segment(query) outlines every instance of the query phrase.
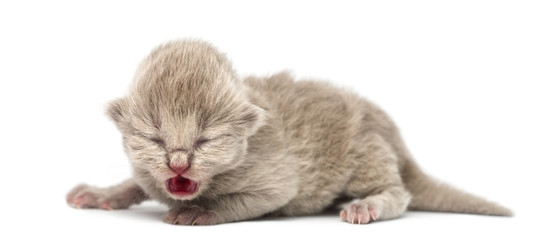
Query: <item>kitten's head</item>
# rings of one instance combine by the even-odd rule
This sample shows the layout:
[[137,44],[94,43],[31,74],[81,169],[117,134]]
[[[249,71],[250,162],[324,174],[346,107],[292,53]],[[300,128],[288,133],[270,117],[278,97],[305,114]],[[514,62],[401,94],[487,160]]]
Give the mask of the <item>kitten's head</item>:
[[264,122],[265,111],[249,102],[242,84],[237,78],[228,60],[208,44],[196,41],[179,41],[163,45],[154,50],[141,64],[137,72],[131,92],[128,96],[112,102],[108,108],[108,113],[122,133],[125,150],[129,157],[140,185],[153,187],[158,193],[177,200],[188,200],[196,197],[206,190],[214,176],[234,168],[242,162],[247,146],[247,138],[255,133]]

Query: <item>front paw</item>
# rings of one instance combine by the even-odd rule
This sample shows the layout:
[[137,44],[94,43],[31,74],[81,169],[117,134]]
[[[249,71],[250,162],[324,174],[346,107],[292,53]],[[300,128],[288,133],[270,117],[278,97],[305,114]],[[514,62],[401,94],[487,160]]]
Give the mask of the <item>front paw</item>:
[[181,207],[170,209],[166,217],[162,220],[167,223],[177,225],[177,224],[182,225],[213,225],[219,223],[217,218],[217,214],[213,211],[207,210],[201,207],[197,206],[188,206],[186,207]]
[[119,209],[128,207],[128,205],[122,204],[122,202],[118,200],[118,198],[113,197],[107,189],[99,188],[91,186],[85,184],[81,184],[77,186],[67,194],[66,199],[67,204],[71,206],[79,209],[84,208],[98,208],[108,210]]

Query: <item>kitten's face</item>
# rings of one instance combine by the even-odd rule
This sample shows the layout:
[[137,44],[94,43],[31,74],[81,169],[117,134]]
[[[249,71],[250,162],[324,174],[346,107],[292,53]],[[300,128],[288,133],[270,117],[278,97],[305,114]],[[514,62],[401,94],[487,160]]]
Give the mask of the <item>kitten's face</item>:
[[129,157],[135,172],[136,181],[142,186],[149,186],[149,191],[156,191],[156,195],[162,194],[175,200],[186,200],[195,198],[208,189],[214,176],[232,169],[242,162],[247,146],[247,140],[264,122],[264,110],[250,103],[242,84],[235,76],[234,72],[226,58],[211,46],[205,43],[192,41],[180,41],[166,44],[154,50],[142,63],[137,73],[130,95],[114,102],[108,107],[108,112],[122,134],[125,150]]

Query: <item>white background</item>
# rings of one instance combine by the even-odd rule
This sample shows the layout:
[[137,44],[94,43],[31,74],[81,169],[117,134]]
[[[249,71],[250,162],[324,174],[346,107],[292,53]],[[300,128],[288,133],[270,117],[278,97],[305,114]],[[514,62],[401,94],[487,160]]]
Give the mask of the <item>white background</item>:
[[[440,1],[275,1],[212,1],[186,2],[91,1],[87,3],[75,1],[0,1],[0,145],[1,239],[29,239],[33,237],[53,239],[104,239],[117,238],[133,239],[239,238],[266,239],[302,238],[367,239],[432,238],[480,239],[510,237],[553,238],[554,185],[556,129],[556,9],[554,1],[492,1],[486,0]],[[184,37],[200,38],[211,42],[228,55],[241,75],[266,75],[289,68],[299,78],[312,77],[329,81],[358,92],[382,106],[397,122],[410,149],[422,167],[437,178],[512,208],[517,215],[512,218],[409,212],[398,220],[355,226],[340,222],[337,215],[259,220],[208,227],[176,227],[162,223],[165,207],[152,203],[121,211],[77,210],[67,207],[64,200],[66,192],[81,181],[104,187],[130,177],[130,169],[121,147],[120,134],[104,114],[105,103],[125,94],[138,63],[154,47],[163,42]]]

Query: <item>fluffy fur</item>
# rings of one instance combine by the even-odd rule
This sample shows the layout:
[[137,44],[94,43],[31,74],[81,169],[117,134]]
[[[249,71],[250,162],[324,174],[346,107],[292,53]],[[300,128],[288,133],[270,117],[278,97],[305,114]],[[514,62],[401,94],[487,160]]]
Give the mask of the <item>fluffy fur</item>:
[[[133,178],[111,188],[97,188],[81,184],[68,194],[67,201],[72,206],[110,209],[125,208],[150,198],[159,201],[171,207],[164,221],[175,224],[215,224],[256,218],[266,214],[285,215],[305,215],[318,213],[342,200],[361,199],[348,205],[340,213],[341,219],[351,223],[365,223],[399,217],[407,209],[510,216],[510,210],[432,180],[417,167],[402,141],[396,127],[387,115],[376,106],[357,95],[322,82],[310,81],[296,81],[287,73],[281,73],[265,78],[250,77],[240,81],[227,58],[208,43],[190,40],[169,42],[157,48],[140,64],[129,95],[110,104],[107,112],[122,133],[125,150],[133,167]],[[183,196],[171,193],[167,188],[167,180],[178,175],[170,166],[187,168],[184,177],[198,183],[198,190],[191,194]]]

